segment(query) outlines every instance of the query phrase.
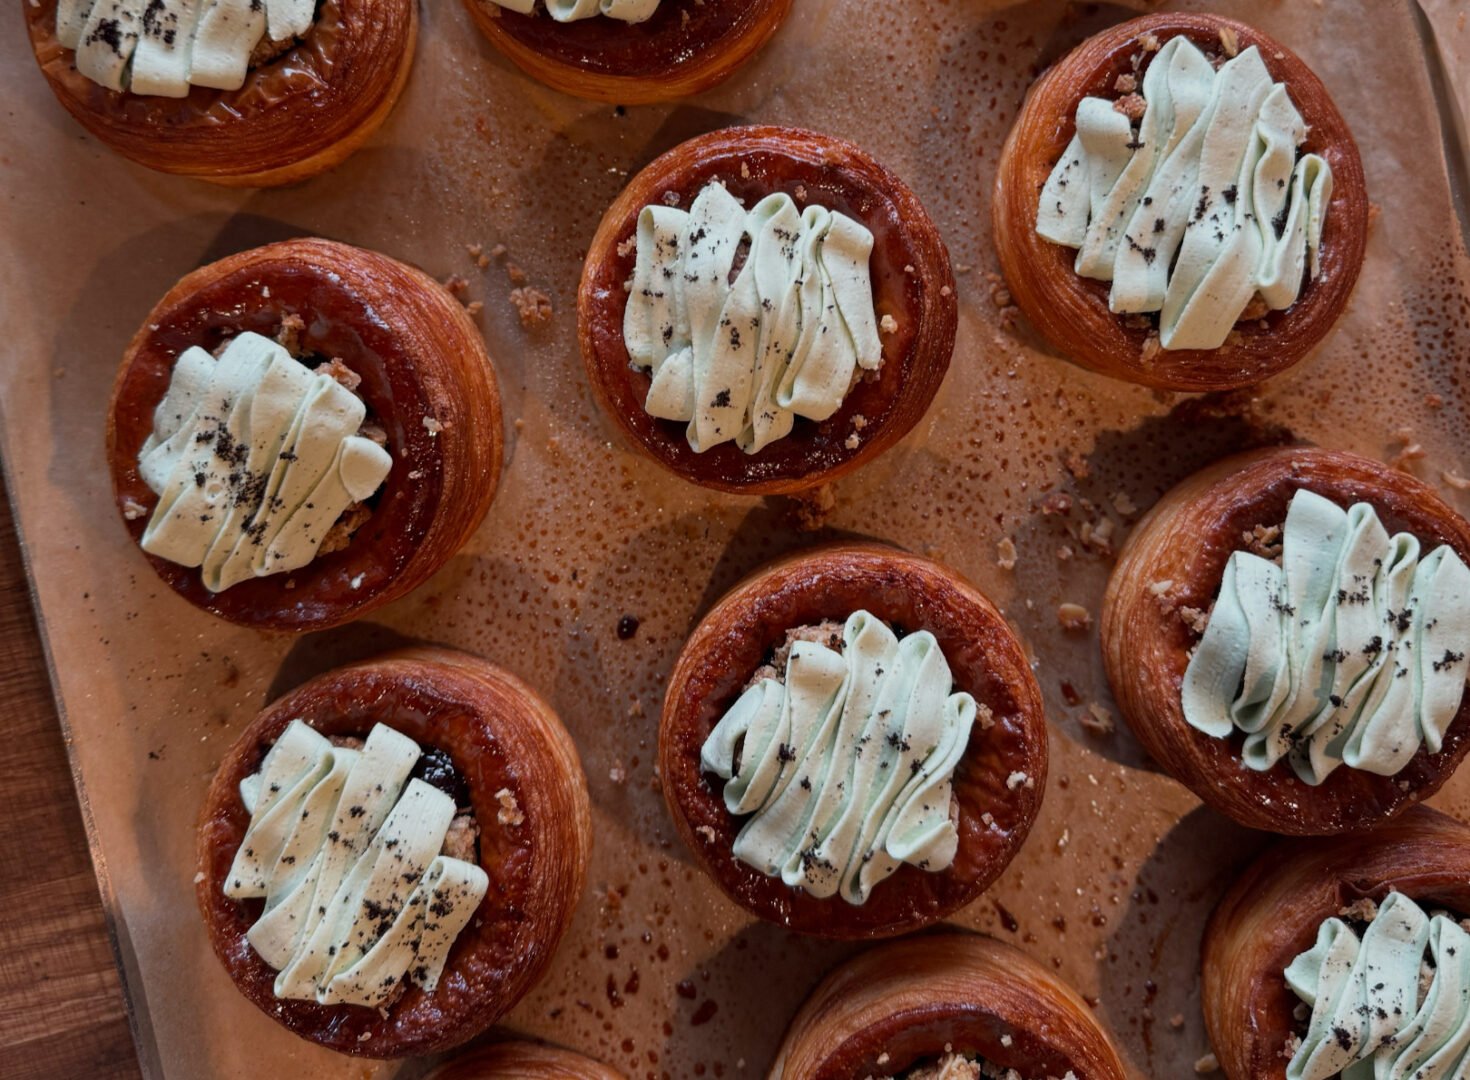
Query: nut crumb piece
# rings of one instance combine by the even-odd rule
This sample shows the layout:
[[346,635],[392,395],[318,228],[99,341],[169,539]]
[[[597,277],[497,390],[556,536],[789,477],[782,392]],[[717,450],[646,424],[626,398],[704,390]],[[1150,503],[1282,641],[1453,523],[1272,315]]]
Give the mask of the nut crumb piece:
[[506,245],[497,243],[491,250],[489,254],[492,258],[498,260],[504,257],[507,253],[507,249]]
[[1084,606],[1069,602],[1060,605],[1057,610],[1057,619],[1064,630],[1071,632],[1085,631],[1092,626],[1092,617]]
[[1197,1059],[1194,1065],[1194,1071],[1201,1075],[1218,1072],[1220,1068],[1217,1057],[1214,1053],[1208,1053]]
[[1018,551],[1014,541],[1009,537],[1005,537],[998,544],[997,564],[1000,568],[1008,571],[1014,569],[1017,563]]
[[1115,111],[1125,116],[1130,120],[1135,122],[1141,120],[1147,108],[1145,100],[1142,96],[1136,93],[1130,93],[1114,101],[1113,107]]
[[325,364],[318,367],[315,372],[328,376],[350,391],[356,392],[361,383],[361,376],[350,368],[339,358],[333,357]]
[[1227,57],[1233,58],[1239,54],[1239,41],[1237,32],[1229,26],[1222,26],[1219,30],[1218,36],[1222,50]]
[[514,795],[508,788],[503,788],[494,793],[500,807],[497,813],[497,819],[501,825],[516,826],[522,825],[525,819]]
[[193,883],[197,885],[205,880],[205,874],[201,871],[197,871],[193,878]]
[[1178,609],[1180,617],[1188,628],[1197,635],[1203,635],[1208,625],[1209,616],[1207,612],[1191,606],[1184,606]]
[[1139,38],[1139,44],[1144,52],[1157,52],[1161,47],[1161,43],[1156,34],[1148,33]]
[[665,192],[662,197],[662,201],[666,206],[675,207],[679,205],[681,200],[681,196],[678,192],[670,190]]
[[975,721],[981,730],[988,730],[994,726],[995,722],[994,713],[988,706],[983,703],[976,703],[976,716]]
[[993,828],[995,823],[993,815],[989,812],[984,812],[981,816],[982,823],[986,825],[987,828]]
[[799,183],[794,192],[794,198],[799,202],[806,202],[808,199],[808,192],[804,184]]
[[292,313],[284,316],[276,336],[276,342],[294,358],[299,358],[302,354],[300,343],[300,336],[305,327],[304,319],[300,315]]
[[861,441],[859,436],[855,433],[851,433],[844,441],[844,446],[849,450],[857,450]]
[[1014,791],[1022,787],[1030,788],[1034,788],[1034,781],[1028,774],[1023,771],[1016,771],[1009,774],[1006,780],[1006,786],[1008,790]]
[[717,833],[713,827],[708,825],[702,825],[696,827],[694,831],[708,842],[712,844],[717,840]]
[[1138,82],[1135,75],[1129,73],[1125,73],[1117,77],[1114,86],[1115,91],[1121,94],[1128,94],[1133,93],[1137,90]]
[[523,327],[530,328],[548,323],[553,315],[553,310],[549,297],[539,290],[528,286],[512,290],[510,298]]
[[612,783],[619,785],[625,783],[627,776],[626,772],[621,765],[614,765],[609,770],[609,778]]
[[637,241],[636,233],[619,243],[616,250],[619,257],[626,257],[632,254],[636,251]]
[[892,313],[885,313],[880,320],[880,330],[886,334],[891,334],[896,332],[898,328],[898,324]]
[[441,282],[445,288],[453,295],[458,298],[462,298],[468,289],[469,283],[467,279],[457,274],[452,274]]
[[135,521],[148,515],[148,508],[130,496],[124,498],[122,506],[122,513],[126,521]]
[[868,421],[864,414],[855,414],[851,419],[851,424],[854,430],[861,431],[868,425]]
[[1111,712],[1096,702],[1091,702],[1087,708],[1087,712],[1081,715],[1080,722],[1084,729],[1095,734],[1104,735],[1112,735],[1116,728],[1115,722]]
[[508,263],[506,267],[507,278],[513,286],[519,287],[527,284],[529,279],[524,270],[515,263]]
[[478,316],[483,310],[484,305],[482,301],[476,300],[465,304],[465,311],[472,317]]
[[1281,1058],[1289,1061],[1295,1057],[1301,1046],[1301,1039],[1299,1035],[1293,1033],[1288,1035],[1279,1054]]
[[444,430],[444,425],[434,417],[430,416],[425,416],[422,421],[423,426],[430,435],[435,436]]
[[1130,516],[1136,513],[1138,508],[1124,491],[1113,494],[1112,501],[1115,510],[1121,515],[1125,516]]
[[1141,353],[1141,361],[1150,364],[1156,360],[1162,350],[1159,336],[1157,332],[1152,332],[1146,337]]
[[1341,908],[1338,913],[1341,918],[1370,923],[1375,919],[1378,913],[1378,904],[1369,897],[1360,897],[1360,898]]
[[1181,1014],[1177,1013],[1169,1018],[1169,1025],[1172,1029],[1177,1030],[1182,1029],[1185,1023],[1185,1017]]
[[1437,393],[1427,393],[1424,398],[1424,403],[1428,408],[1437,410],[1443,407],[1445,402],[1443,396]]

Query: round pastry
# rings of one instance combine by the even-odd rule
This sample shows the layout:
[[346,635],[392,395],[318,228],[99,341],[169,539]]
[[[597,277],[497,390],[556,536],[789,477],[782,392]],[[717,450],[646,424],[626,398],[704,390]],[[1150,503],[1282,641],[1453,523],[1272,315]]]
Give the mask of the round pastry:
[[1351,1075],[1413,1076],[1427,1080],[1448,1080],[1462,1062],[1470,1039],[1464,989],[1470,970],[1470,940],[1461,921],[1470,910],[1470,829],[1437,811],[1418,806],[1369,833],[1323,839],[1279,841],[1237,879],[1208,922],[1203,942],[1202,1003],[1212,1047],[1229,1080],[1326,1080],[1361,1062]]
[[430,577],[474,532],[493,499],[500,471],[503,436],[495,374],[477,329],[456,299],[423,272],[376,253],[328,241],[305,239],[277,243],[225,258],[186,275],[155,307],[130,343],[113,389],[106,446],[117,503],[129,530],[165,582],[196,606],[241,625],[297,631],[316,630],[346,622],[407,593]]
[[186,0],[39,0],[24,7],[35,58],[60,103],[93,135],[116,152],[149,168],[232,186],[273,186],[301,181],[335,166],[357,149],[385,120],[401,93],[411,69],[418,24],[417,6],[410,0],[225,0],[207,6]]
[[1127,21],[1085,41],[1034,84],[1003,150],[992,206],[995,243],[1010,294],[1042,335],[1068,359],[1100,373],[1155,387],[1186,391],[1219,390],[1254,384],[1297,363],[1328,334],[1348,302],[1364,258],[1369,213],[1362,166],[1354,139],[1322,83],[1294,53],[1251,26],[1210,14],[1166,12]]
[[342,1053],[382,1058],[432,1053],[460,1044],[496,1022],[541,977],[572,918],[584,881],[592,841],[588,797],[574,743],[548,705],[516,677],[478,658],[446,649],[424,648],[399,652],[322,674],[271,705],[255,719],[225,756],[207,794],[200,821],[196,894],[215,952],[244,996],[296,1034]]
[[1438,791],[1470,748],[1470,704],[1463,700],[1470,635],[1470,526],[1423,483],[1396,469],[1348,453],[1292,446],[1234,457],[1196,474],[1167,494],[1134,529],[1113,572],[1103,606],[1101,633],[1106,669],[1121,711],[1142,744],[1163,768],[1214,808],[1248,827],[1289,834],[1327,834],[1374,825]]
[[432,1072],[427,1080],[625,1080],[622,1074],[605,1065],[568,1050],[522,1041],[511,1041],[491,1045],[463,1054]]
[[876,544],[842,544],[788,557],[750,576],[718,602],[687,641],[672,673],[660,725],[659,756],[663,793],[676,827],[702,867],[736,903],[764,919],[801,932],[836,938],[872,938],[901,934],[935,922],[971,902],[1001,873],[1024,841],[1040,807],[1047,767],[1047,739],[1041,695],[1019,641],[995,607],[952,569]]
[[600,404],[633,446],[687,480],[727,492],[776,494],[816,487],[850,471],[892,446],[921,419],[944,378],[956,338],[957,308],[948,253],[933,223],[906,185],[856,147],[830,137],[786,127],[742,127],[716,131],[677,146],[641,171],[607,211],[590,246],[579,291],[579,335],[589,379]]
[[1021,951],[985,936],[945,933],[874,947],[838,968],[821,983],[792,1022],[770,1076],[774,1080],[908,1080],[1012,1075],[1025,1080],[1123,1080],[1126,1073],[1109,1037],[1078,994]]
[[473,18],[487,38],[523,72],[553,88],[583,98],[622,104],[640,104],[688,98],[723,81],[749,60],[777,30],[790,10],[790,0],[500,0],[464,0]]

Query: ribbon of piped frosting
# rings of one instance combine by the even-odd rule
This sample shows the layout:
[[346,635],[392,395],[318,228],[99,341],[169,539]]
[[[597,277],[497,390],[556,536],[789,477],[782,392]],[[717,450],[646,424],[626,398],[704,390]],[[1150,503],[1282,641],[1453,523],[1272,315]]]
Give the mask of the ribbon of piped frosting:
[[864,904],[873,888],[905,863],[936,872],[952,865],[959,838],[950,814],[953,772],[966,748],[978,707],[969,693],[955,693],[949,666],[934,636],[923,630],[898,639],[887,625],[864,610],[847,618],[839,649],[811,641],[796,641],[790,649],[783,680],[764,678],[746,690],[715,727],[702,748],[702,767],[725,780],[724,801],[732,815],[748,816],[732,847],[734,856],[761,872],[823,899],[838,893],[851,904]]
[[196,346],[185,351],[177,360],[166,395],[155,411],[154,430],[139,453],[139,475],[160,498],[141,539],[145,551],[183,566],[201,568],[204,585],[216,593],[251,578],[299,569],[315,558],[330,529],[350,504],[364,501],[378,490],[391,468],[391,455],[370,439],[357,434],[366,415],[362,400],[330,376],[311,370],[270,339],[246,331],[233,339],[217,359]]
[[[550,17],[559,22],[571,22],[592,18],[600,15],[628,23],[637,23],[645,21],[654,15],[661,0],[543,0],[544,8]],[[500,6],[527,15],[534,14],[538,0],[491,0]]]
[[1342,918],[1329,918],[1320,926],[1314,947],[1296,957],[1284,973],[1290,989],[1312,1010],[1308,1031],[1288,1063],[1287,1080],[1457,1080],[1470,1073],[1470,936],[1454,918],[1443,914],[1428,915],[1416,902],[1395,891],[1379,906],[1361,937]]
[[255,48],[266,38],[275,43],[290,42],[307,32],[314,20],[315,0],[58,0],[56,30],[59,45],[74,50],[79,73],[109,90],[176,98],[187,96],[192,86],[234,90],[243,86]]
[[[643,208],[638,221],[636,262],[623,333],[633,365],[653,374],[645,409],[658,418],[687,422],[687,443],[698,453],[734,439],[743,451],[753,454],[791,432],[796,416],[821,422],[837,412],[860,370],[876,370],[883,362],[868,266],[874,238],[858,221],[811,203],[801,212],[788,194],[772,193],[748,211],[718,182],[704,187],[688,212],[659,204]],[[736,269],[737,252],[748,250],[743,264]]]
[[1381,775],[1398,774],[1423,745],[1436,754],[1463,698],[1470,645],[1470,570],[1447,544],[1420,559],[1420,542],[1407,532],[1390,537],[1370,504],[1358,503],[1347,510],[1303,488],[1293,496],[1283,530],[1281,564],[1238,550],[1228,560],[1210,620],[1182,681],[1182,704],[1186,721],[1207,734],[1224,739],[1237,729],[1245,734],[1243,760],[1250,769],[1268,770],[1284,755],[1304,782],[1318,785],[1341,764]]
[[1159,344],[1166,349],[1218,349],[1257,294],[1275,311],[1295,303],[1307,274],[1319,273],[1322,228],[1333,188],[1331,167],[1317,154],[1297,155],[1308,129],[1283,84],[1273,82],[1257,48],[1248,48],[1216,70],[1195,45],[1182,35],[1169,40],[1155,56],[1143,77],[1144,110],[1138,127],[1108,99],[1084,98],[1076,113],[1076,134],[1041,191],[1036,231],[1047,240],[1078,249],[1075,266],[1078,275],[1112,283],[1109,305],[1117,313],[1159,313]]
[[421,752],[415,741],[381,724],[375,726],[360,750],[336,746],[298,719],[288,726],[266,756],[259,771],[242,780],[241,797],[252,818],[225,882],[224,893],[233,899],[264,899],[264,911],[246,935],[254,950],[278,973],[273,986],[276,997],[376,1007],[393,997],[405,978],[429,992],[436,988],[451,946],[486,894],[489,879],[480,866],[439,853],[456,810],[454,799],[419,779],[407,779]]

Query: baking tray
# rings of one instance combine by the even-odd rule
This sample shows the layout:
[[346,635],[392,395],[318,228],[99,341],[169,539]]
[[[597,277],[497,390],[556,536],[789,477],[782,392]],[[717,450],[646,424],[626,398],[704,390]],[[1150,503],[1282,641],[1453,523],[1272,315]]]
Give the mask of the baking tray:
[[[1361,144],[1377,217],[1360,286],[1346,317],[1318,355],[1258,391],[1198,399],[1150,392],[1085,373],[1054,356],[1004,302],[989,241],[989,191],[1002,139],[1035,72],[1093,30],[1156,5],[800,0],[772,45],[721,89],[684,103],[624,110],[572,100],[527,81],[484,43],[455,1],[426,6],[416,68],[402,102],[381,132],[340,170],[287,191],[234,192],[153,174],[109,154],[62,113],[31,61],[17,20],[0,44],[1,338],[0,439],[78,790],[145,1075],[168,1078],[417,1076],[425,1066],[347,1060],[293,1038],[239,997],[210,951],[193,901],[194,817],[222,752],[263,703],[322,669],[412,640],[446,642],[493,658],[542,690],[575,734],[590,782],[597,842],[585,897],[548,977],[505,1019],[505,1028],[553,1039],[602,1058],[634,1077],[761,1076],[791,1015],[825,969],[860,947],[801,938],[748,918],[694,868],[669,824],[652,767],[663,682],[687,633],[722,590],[771,557],[832,536],[875,537],[949,562],[1001,603],[1031,652],[1047,700],[1052,764],[1043,811],[1027,845],[999,883],[952,921],[1016,942],[1087,994],[1138,1075],[1180,1077],[1208,1049],[1198,1006],[1197,951],[1202,924],[1221,888],[1264,840],[1204,810],[1186,790],[1153,770],[1125,729],[1097,737],[1080,722],[1091,706],[1111,711],[1094,634],[1064,634],[1055,608],[1072,601],[1097,612],[1111,557],[1130,524],[1172,483],[1225,452],[1290,436],[1403,462],[1469,511],[1470,497],[1447,481],[1470,475],[1470,330],[1463,135],[1469,33],[1462,0],[1221,1],[1212,8],[1257,24],[1301,52],[1327,83]],[[229,252],[300,233],[335,237],[468,280],[505,394],[508,460],[500,496],[477,536],[427,586],[364,622],[299,639],[235,629],[188,606],[157,581],[115,520],[101,445],[108,389],[126,341],[155,301],[186,271]],[[718,495],[684,484],[621,446],[587,390],[575,341],[574,292],[587,240],[630,173],[685,137],[742,120],[804,125],[856,140],[911,183],[943,231],[957,268],[962,316],[953,367],[929,415],[897,449],[836,487],[836,506],[817,532],[798,531],[782,502]],[[555,304],[551,325],[530,333],[514,318],[504,262],[480,270],[466,249],[497,244]],[[1435,801],[1470,815],[1470,772]],[[998,566],[997,545],[1009,537],[1021,553],[1013,572]],[[615,632],[625,614],[640,620],[631,640]]]

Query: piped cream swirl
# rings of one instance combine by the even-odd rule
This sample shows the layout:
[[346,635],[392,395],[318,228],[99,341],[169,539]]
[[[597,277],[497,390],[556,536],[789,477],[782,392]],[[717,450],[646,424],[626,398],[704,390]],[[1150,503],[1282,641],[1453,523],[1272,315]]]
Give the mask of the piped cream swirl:
[[[839,409],[859,371],[876,370],[883,362],[868,266],[874,237],[861,223],[812,203],[802,212],[786,193],[770,194],[748,212],[719,182],[704,187],[688,212],[662,205],[645,206],[638,219],[636,264],[624,321],[624,337],[633,366],[651,371],[652,381],[644,408],[655,417],[687,423],[686,440],[697,453],[731,440],[751,455],[790,433],[797,417],[825,421]],[[737,252],[747,249],[745,261],[736,269]]]
[[187,350],[177,360],[166,395],[155,410],[154,428],[139,454],[139,476],[160,497],[140,542],[146,552],[186,567],[200,567],[204,586],[216,593],[251,578],[296,570],[314,560],[331,527],[349,506],[372,497],[391,470],[392,456],[370,439],[358,435],[366,413],[364,402],[334,379],[304,366],[277,343],[248,331],[233,338],[217,360],[198,346]]
[[59,45],[75,51],[75,65],[81,74],[109,90],[181,99],[195,86],[234,91],[244,85],[253,52],[265,40],[286,46],[308,31],[314,20],[316,0],[58,0],[56,30]]
[[1330,918],[1321,925],[1313,948],[1296,957],[1284,973],[1289,987],[1312,1011],[1308,1031],[1288,1063],[1287,1080],[1456,1080],[1470,1074],[1470,936],[1454,918],[1443,914],[1429,915],[1409,898],[1395,891],[1384,900],[1361,937],[1342,919]]
[[967,746],[978,706],[968,693],[954,692],[950,668],[934,636],[925,630],[898,639],[888,626],[865,610],[847,618],[839,649],[810,641],[795,641],[790,650],[783,681],[766,677],[747,689],[716,726],[702,748],[702,767],[725,780],[724,801],[731,814],[748,817],[732,846],[736,859],[822,899],[838,893],[850,904],[864,904],[873,888],[906,863],[934,872],[951,866],[959,839],[951,817],[952,775]]
[[1159,313],[1159,344],[1166,349],[1218,349],[1257,294],[1275,311],[1295,304],[1306,276],[1319,273],[1321,236],[1333,185],[1330,165],[1317,154],[1297,155],[1308,129],[1283,84],[1273,82],[1257,48],[1248,48],[1216,70],[1195,45],[1182,35],[1168,40],[1148,66],[1141,89],[1145,105],[1138,128],[1109,100],[1085,97],[1076,111],[1076,134],[1041,191],[1036,231],[1051,242],[1078,249],[1074,270],[1081,276],[1113,283],[1108,304],[1117,313]]
[[436,988],[450,948],[486,894],[489,878],[478,865],[439,853],[457,809],[452,797],[409,775],[421,753],[415,741],[379,723],[359,750],[337,746],[297,719],[286,728],[257,771],[241,782],[241,798],[252,819],[225,881],[224,894],[234,899],[264,899],[264,912],[245,935],[253,948],[278,973],[273,988],[276,997],[376,1007],[395,996],[405,978],[429,992]]
[[1420,559],[1420,542],[1407,532],[1390,537],[1370,504],[1356,503],[1348,511],[1304,488],[1293,496],[1283,530],[1281,564],[1240,550],[1227,562],[1218,599],[1182,683],[1182,707],[1189,725],[1221,739],[1238,730],[1244,733],[1243,761],[1251,769],[1267,770],[1285,755],[1301,780],[1318,785],[1341,764],[1385,776],[1399,773],[1423,745],[1436,754],[1463,698],[1470,645],[1470,570],[1447,544]]

